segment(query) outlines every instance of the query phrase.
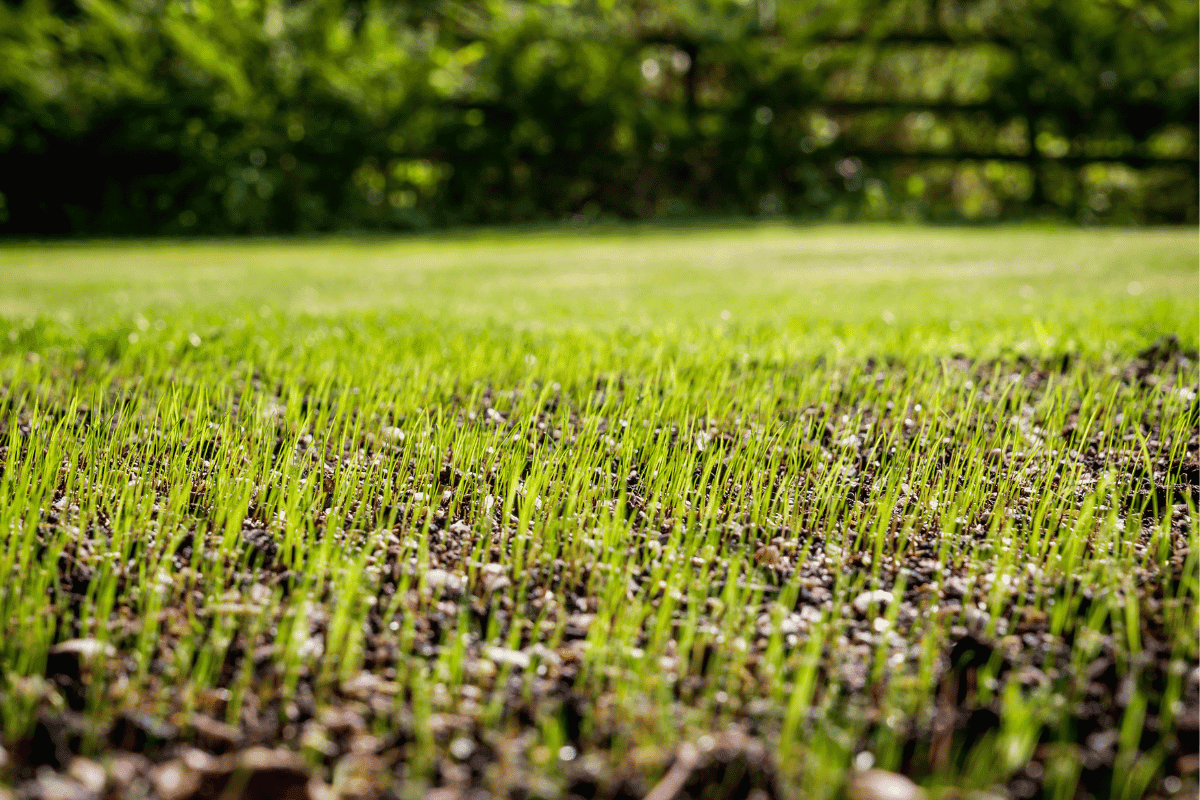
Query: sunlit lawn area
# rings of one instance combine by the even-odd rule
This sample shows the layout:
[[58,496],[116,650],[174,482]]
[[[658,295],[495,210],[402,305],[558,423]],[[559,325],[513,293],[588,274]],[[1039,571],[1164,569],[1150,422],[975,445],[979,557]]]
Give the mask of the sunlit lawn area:
[[1029,799],[1196,794],[1198,702],[1198,257],[1195,231],[771,227],[497,232],[405,238],[10,245],[0,249],[0,783],[31,793],[50,780],[92,781],[114,796],[212,797],[231,792],[419,796],[432,787],[526,797],[597,796],[744,796],[879,797],[885,770],[907,774],[935,798],[955,787]]

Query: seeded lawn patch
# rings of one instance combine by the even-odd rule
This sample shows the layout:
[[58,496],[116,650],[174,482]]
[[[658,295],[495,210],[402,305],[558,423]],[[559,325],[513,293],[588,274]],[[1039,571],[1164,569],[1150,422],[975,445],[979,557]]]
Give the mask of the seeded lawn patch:
[[1195,796],[1199,769],[1197,263],[1195,232],[756,227],[734,230],[491,233],[402,239],[6,245],[0,258],[0,797],[443,797],[746,798],[920,796],[1094,797]]

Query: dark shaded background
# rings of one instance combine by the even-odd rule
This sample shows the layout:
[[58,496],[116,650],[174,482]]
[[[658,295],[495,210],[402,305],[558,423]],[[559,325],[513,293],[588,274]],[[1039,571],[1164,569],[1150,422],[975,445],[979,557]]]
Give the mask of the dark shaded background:
[[0,0],[0,235],[279,233],[354,229],[401,230],[446,225],[572,219],[726,216],[954,221],[1054,217],[1087,223],[1197,222],[1197,4],[1186,0],[909,0],[587,1],[542,3],[357,0]]

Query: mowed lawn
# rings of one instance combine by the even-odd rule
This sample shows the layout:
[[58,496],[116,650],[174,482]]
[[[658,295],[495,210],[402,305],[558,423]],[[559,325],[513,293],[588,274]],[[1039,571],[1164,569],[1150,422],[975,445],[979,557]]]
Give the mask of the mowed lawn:
[[489,232],[404,238],[3,245],[0,259],[0,797],[68,797],[464,797],[478,790],[509,797],[926,797],[1097,798],[1196,795],[1200,704],[1198,649],[1198,256],[1195,230],[1082,230],[763,226],[732,229]]

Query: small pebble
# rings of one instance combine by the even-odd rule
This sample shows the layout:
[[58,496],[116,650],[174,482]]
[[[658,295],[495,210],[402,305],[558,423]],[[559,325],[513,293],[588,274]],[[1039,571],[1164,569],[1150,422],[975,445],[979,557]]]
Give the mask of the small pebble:
[[465,737],[458,737],[451,742],[449,747],[451,755],[456,759],[460,761],[466,760],[474,752],[475,746],[471,740]]
[[879,769],[869,769],[855,775],[850,781],[849,790],[849,800],[924,800],[925,792],[911,780],[905,776]]
[[888,605],[892,603],[894,597],[891,592],[884,590],[875,590],[861,593],[853,600],[852,605],[855,610],[860,614],[867,614],[873,602],[876,607],[876,614],[882,614],[886,609]]

